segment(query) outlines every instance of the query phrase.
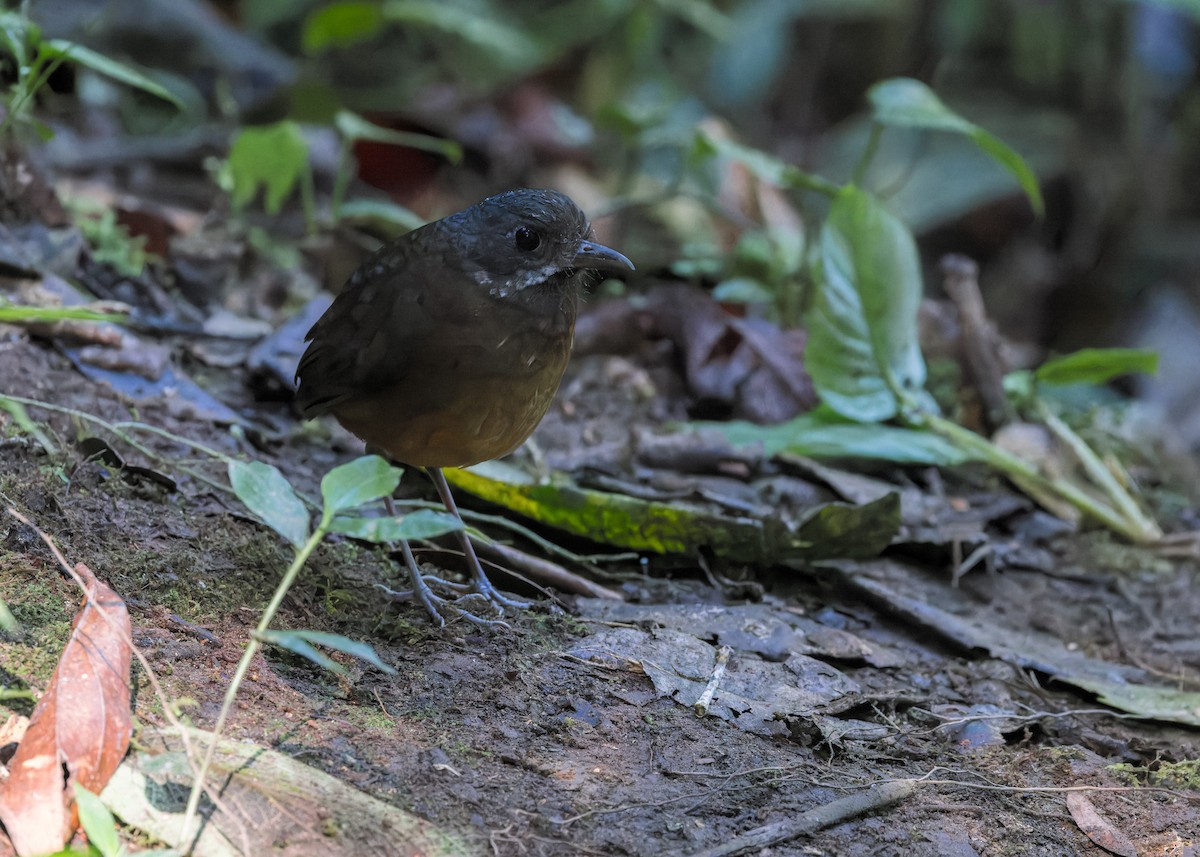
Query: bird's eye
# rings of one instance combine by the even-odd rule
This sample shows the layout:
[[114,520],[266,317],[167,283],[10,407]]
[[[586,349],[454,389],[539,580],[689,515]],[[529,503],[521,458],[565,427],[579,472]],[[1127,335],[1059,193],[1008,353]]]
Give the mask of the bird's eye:
[[514,234],[516,248],[520,251],[525,252],[530,252],[538,248],[541,242],[541,237],[538,232],[530,228],[522,226],[517,228]]

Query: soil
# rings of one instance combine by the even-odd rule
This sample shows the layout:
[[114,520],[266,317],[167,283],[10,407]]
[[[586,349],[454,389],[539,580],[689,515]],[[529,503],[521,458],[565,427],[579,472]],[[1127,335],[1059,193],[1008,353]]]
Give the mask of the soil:
[[[385,551],[342,539],[323,544],[286,600],[275,627],[331,631],[370,643],[395,676],[337,654],[348,674],[341,677],[273,648],[256,658],[228,729],[232,738],[270,747],[464,838],[470,853],[508,855],[693,854],[889,781],[919,780],[911,795],[815,830],[745,851],[773,855],[1104,855],[1067,807],[1069,793],[1129,842],[1108,841],[1112,853],[1200,854],[1200,793],[1171,764],[1200,758],[1200,733],[1162,720],[1132,718],[1040,670],[911,623],[854,584],[852,572],[820,565],[764,568],[724,561],[703,570],[694,558],[612,566],[627,604],[567,597],[507,616],[509,627],[483,628],[459,620],[438,631],[419,607],[383,596],[376,582],[403,588],[402,568]],[[127,600],[134,619],[134,640],[197,725],[211,727],[244,645],[292,552],[233,498],[179,469],[172,472],[75,416],[33,408],[60,448],[50,456],[10,421],[0,448],[0,493],[56,540],[70,562],[84,562]],[[945,557],[891,556],[939,607],[961,618],[989,614],[1016,647],[1025,633],[1042,633],[1098,660],[1136,667],[1181,690],[1196,690],[1200,675],[1194,616],[1200,614],[1196,561],[1121,546],[1095,534],[1067,533],[1042,543],[1048,561],[969,572],[953,587]],[[350,439],[335,430],[281,437],[240,435],[163,401],[131,405],[108,388],[85,378],[54,347],[10,330],[0,343],[0,389],[113,420],[135,419],[232,454],[246,454],[273,463],[310,496],[326,469],[357,454]],[[80,598],[32,531],[6,516],[0,519],[0,591],[25,631],[0,645],[3,685],[43,691]],[[664,689],[665,661],[695,646],[708,653],[719,643],[732,647],[724,687],[745,684],[748,703],[718,692],[708,715],[698,716],[687,688]],[[552,464],[562,437],[586,435],[598,409],[560,404],[537,439]],[[613,389],[611,358],[578,360],[565,386],[580,403],[590,389]],[[78,441],[104,436],[129,462],[169,476],[178,486],[82,457]],[[605,404],[612,421],[589,429],[594,442],[646,418],[645,395]],[[222,468],[164,437],[138,435],[150,449],[219,480]],[[161,707],[139,671],[135,705],[142,724],[162,723]],[[792,674],[791,691],[813,695],[784,705],[751,693]],[[426,549],[421,559],[453,568],[454,552]],[[406,478],[403,491],[432,496],[424,480]],[[768,630],[783,625],[793,642],[771,645]],[[28,714],[33,702],[7,700],[8,711]],[[703,686],[709,671],[703,664],[688,680]],[[497,583],[520,592],[520,585],[498,574]]]

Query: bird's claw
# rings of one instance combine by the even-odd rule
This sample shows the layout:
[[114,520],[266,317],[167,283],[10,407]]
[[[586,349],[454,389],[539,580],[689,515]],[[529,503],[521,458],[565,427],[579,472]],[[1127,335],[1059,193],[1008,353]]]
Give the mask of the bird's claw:
[[[422,575],[420,583],[409,590],[396,591],[382,584],[375,584],[378,588],[390,597],[400,600],[408,600],[414,598],[422,603],[437,626],[441,629],[447,623],[443,611],[466,620],[481,627],[501,628],[510,629],[510,625],[502,619],[488,619],[462,606],[466,602],[480,600],[500,615],[504,614],[501,605],[478,592],[469,592],[452,599],[444,598],[434,593]],[[462,584],[453,584],[434,577],[429,577],[437,583],[447,583],[454,588],[462,588]]]

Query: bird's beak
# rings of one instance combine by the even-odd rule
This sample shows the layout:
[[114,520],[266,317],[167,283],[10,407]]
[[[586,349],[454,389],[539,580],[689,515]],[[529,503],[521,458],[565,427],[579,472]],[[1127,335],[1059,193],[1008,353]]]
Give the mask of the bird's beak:
[[592,269],[612,274],[623,274],[636,269],[626,256],[610,248],[588,240],[583,240],[579,245],[571,266],[581,269]]

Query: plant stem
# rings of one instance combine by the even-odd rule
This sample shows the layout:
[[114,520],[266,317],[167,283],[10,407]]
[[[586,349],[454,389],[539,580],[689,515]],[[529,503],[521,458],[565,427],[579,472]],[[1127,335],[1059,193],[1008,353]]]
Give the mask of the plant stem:
[[224,697],[223,704],[211,734],[211,740],[199,769],[188,800],[179,841],[187,843],[204,788],[204,779],[210,767],[223,730],[241,685],[255,655],[262,644],[260,638],[267,630],[282,602],[310,555],[326,536],[332,515],[326,511],[316,528],[296,554],[292,563],[281,580],[249,640]]
[[866,145],[855,166],[852,176],[852,182],[856,185],[861,185],[867,171],[877,151],[885,127],[877,122],[873,122],[871,127]]
[[1135,543],[1144,544],[1154,541],[1162,535],[1149,530],[1064,480],[1046,478],[1032,464],[1004,450],[977,434],[937,415],[922,414],[914,420],[919,426],[930,429],[1004,474],[1027,480],[1045,490],[1061,497],[1091,517]]
[[1119,512],[1144,532],[1148,542],[1162,538],[1162,532],[1156,521],[1145,514],[1135,501],[1085,441],[1064,422],[1039,401],[1038,416],[1056,436],[1067,446],[1080,462],[1091,480],[1106,493]]

